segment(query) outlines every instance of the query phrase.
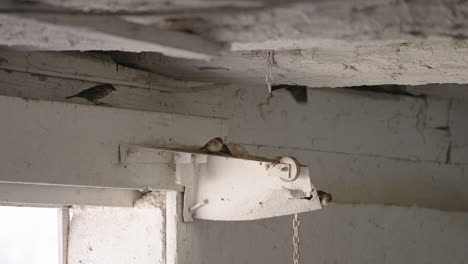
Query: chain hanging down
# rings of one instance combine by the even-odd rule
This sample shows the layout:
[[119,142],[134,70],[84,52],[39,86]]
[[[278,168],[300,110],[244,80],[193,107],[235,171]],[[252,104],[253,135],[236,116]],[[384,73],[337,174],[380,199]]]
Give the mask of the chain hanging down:
[[293,264],[299,264],[300,257],[299,246],[300,241],[299,232],[300,222],[298,218],[298,214],[295,214],[293,220],[292,224],[293,228],[293,240],[292,238],[293,246]]
[[271,86],[273,81],[272,74],[272,68],[274,64],[274,52],[273,50],[269,50],[268,52],[267,50],[267,70],[265,78],[265,82],[266,82],[268,88],[268,92],[271,93]]

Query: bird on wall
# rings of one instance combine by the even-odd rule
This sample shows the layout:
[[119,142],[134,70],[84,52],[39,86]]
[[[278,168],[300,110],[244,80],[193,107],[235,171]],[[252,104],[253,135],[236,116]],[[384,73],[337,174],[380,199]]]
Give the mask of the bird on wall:
[[112,92],[112,91],[116,91],[116,88],[111,84],[101,84],[89,88],[82,91],[77,94],[70,96],[66,97],[66,99],[75,98],[75,97],[87,99],[89,101],[97,105],[108,105],[99,101],[98,100],[102,99]]
[[222,153],[230,155],[232,155],[228,147],[227,146],[220,137],[215,137],[217,138],[212,139],[205,144],[201,149],[210,153]]
[[322,191],[318,190],[317,193],[319,197],[320,202],[322,206],[327,206],[332,200],[332,195],[329,193]]
[[271,90],[273,91],[281,89],[286,89],[293,97],[296,102],[302,104],[307,103],[308,100],[307,95],[307,86],[299,85],[298,85],[278,84],[280,85],[273,85],[271,86]]

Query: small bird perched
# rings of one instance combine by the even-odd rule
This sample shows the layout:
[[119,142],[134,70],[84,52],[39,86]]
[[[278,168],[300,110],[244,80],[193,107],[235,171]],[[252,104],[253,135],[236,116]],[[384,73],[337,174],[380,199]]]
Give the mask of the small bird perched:
[[116,88],[111,84],[100,84],[84,90],[74,95],[66,97],[66,99],[77,97],[86,99],[93,103],[97,105],[104,105],[106,104],[98,101],[98,100],[102,99],[112,92],[112,91],[116,91]]
[[230,155],[232,155],[228,147],[224,144],[223,140],[219,137],[215,137],[217,138],[212,139],[205,144],[201,149],[211,153],[224,153]]
[[271,86],[271,90],[273,91],[281,89],[286,89],[293,97],[296,102],[299,103],[304,104],[302,103],[307,103],[308,100],[307,95],[307,86],[299,85],[298,85],[278,84],[280,85],[273,85]]
[[332,195],[326,192],[317,190],[317,193],[319,197],[321,205],[323,206],[327,206],[332,200]]

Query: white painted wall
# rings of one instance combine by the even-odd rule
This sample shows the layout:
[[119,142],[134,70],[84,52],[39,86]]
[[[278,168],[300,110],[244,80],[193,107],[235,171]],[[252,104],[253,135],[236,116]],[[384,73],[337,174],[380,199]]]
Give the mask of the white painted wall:
[[[464,155],[454,149],[462,148],[468,134],[463,132],[467,112],[457,105],[466,106],[466,101],[440,97],[419,98],[364,94],[352,92],[323,90],[309,90],[310,103],[306,105],[297,105],[286,92],[277,93],[271,100],[266,101],[266,87],[247,88],[239,87],[225,91],[225,102],[229,110],[228,135],[230,140],[246,143],[250,153],[269,156],[292,155],[311,168],[311,178],[317,188],[329,191],[333,194],[337,204],[316,212],[301,214],[301,241],[302,263],[339,264],[386,263],[466,263],[468,258],[466,248],[468,244],[468,184],[467,165],[459,161]],[[179,256],[180,263],[292,263],[292,217],[286,217],[247,222],[198,222],[193,225],[187,225],[186,237],[181,238],[189,248]],[[436,129],[444,124],[449,125],[447,130]]]
[[[409,208],[375,205],[335,205],[323,210],[299,215],[301,226],[301,263],[310,263],[329,264],[333,263],[358,264],[393,263],[466,263],[468,256],[466,249],[468,233],[468,214],[416,208]],[[182,256],[181,263],[225,263],[229,264],[242,263],[292,263],[292,217],[282,217],[250,222],[197,222],[193,228],[192,247],[187,250],[192,254]]]

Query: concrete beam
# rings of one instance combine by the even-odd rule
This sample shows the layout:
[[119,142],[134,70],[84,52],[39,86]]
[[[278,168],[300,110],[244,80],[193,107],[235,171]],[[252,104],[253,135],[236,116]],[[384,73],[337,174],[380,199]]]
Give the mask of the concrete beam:
[[159,29],[155,27],[135,24],[127,22],[116,16],[60,14],[35,14],[9,13],[0,15],[0,23],[4,26],[0,27],[0,45],[16,48],[32,50],[57,50],[61,51],[68,50],[116,50],[132,52],[156,52],[173,57],[204,60],[209,60],[212,56],[217,54],[223,49],[223,45],[194,35]]
[[[451,41],[418,41],[412,42],[399,41],[391,43],[371,43],[359,45],[332,45],[307,49],[276,51],[274,57],[275,63],[272,68],[273,84],[294,84],[305,85],[312,88],[391,84],[410,85],[418,85],[434,83],[452,83],[463,84],[468,83],[467,71],[468,47],[467,42]],[[239,83],[266,87],[265,78],[267,71],[267,57],[265,51],[243,51],[228,54],[215,58],[209,62],[204,62],[189,60],[179,60],[168,58],[163,59],[157,54],[128,55],[119,57],[123,61],[134,62],[138,61],[141,66],[160,73],[179,78],[183,77],[195,81],[208,81],[222,83]]]
[[96,188],[65,186],[41,185],[32,184],[10,183],[0,182],[0,204],[5,205],[22,205],[45,206],[69,206],[73,205],[82,206],[106,206],[133,207],[134,202],[142,196],[139,191],[119,189],[103,188]]
[[[184,0],[172,0],[170,7],[156,8],[161,2],[109,0],[104,5],[89,0],[79,1],[42,0],[42,2],[74,12],[92,12],[113,13],[126,12],[126,19],[136,23],[156,26],[168,16],[176,19],[175,23],[209,39],[231,43],[234,50],[301,49],[316,47],[332,47],[336,45],[356,45],[376,41],[418,41],[430,39],[466,40],[467,36],[468,19],[465,14],[468,9],[468,4],[462,1],[448,0],[433,0],[401,1],[383,0],[369,1],[365,0],[349,1],[342,0],[330,1],[292,1],[280,4],[276,1],[263,0],[237,1],[229,0],[218,2],[199,0],[195,2]],[[161,10],[173,10],[170,14],[161,13]],[[205,12],[201,12],[197,7],[205,8]],[[221,6],[227,7],[222,10],[216,10]],[[144,6],[148,12],[142,13]]]
[[0,121],[2,125],[0,132],[0,142],[4,150],[0,164],[0,182],[4,182],[75,186],[108,187],[138,190],[146,187],[163,190],[181,190],[181,187],[175,184],[171,167],[165,164],[147,165],[122,165],[119,161],[119,144],[148,145],[169,142],[184,144],[201,145],[209,139],[218,136],[223,136],[223,121],[218,119],[129,110],[113,108],[40,101],[28,101],[18,98],[0,97]]

